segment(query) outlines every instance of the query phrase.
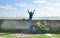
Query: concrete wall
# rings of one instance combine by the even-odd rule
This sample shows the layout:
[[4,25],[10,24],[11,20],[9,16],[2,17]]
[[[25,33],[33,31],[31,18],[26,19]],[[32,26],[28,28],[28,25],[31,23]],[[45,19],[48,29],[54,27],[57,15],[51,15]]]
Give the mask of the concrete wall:
[[60,20],[46,20],[46,24],[47,26],[50,30],[51,31],[60,31]]
[[[33,20],[34,21],[22,20],[4,20],[1,26],[2,28],[9,29],[26,29],[30,28],[31,25],[36,25],[36,19],[35,21]],[[42,20],[43,24],[44,22],[45,24],[50,30],[51,31],[60,31],[60,20]]]
[[15,20],[17,21],[9,20],[4,20],[4,21],[1,26],[2,28],[9,29],[25,29],[30,27],[30,22],[28,21],[20,21],[22,20],[19,21]]
[[50,26],[51,28],[50,27],[51,31],[60,31],[60,21],[59,20],[57,21],[50,21]]

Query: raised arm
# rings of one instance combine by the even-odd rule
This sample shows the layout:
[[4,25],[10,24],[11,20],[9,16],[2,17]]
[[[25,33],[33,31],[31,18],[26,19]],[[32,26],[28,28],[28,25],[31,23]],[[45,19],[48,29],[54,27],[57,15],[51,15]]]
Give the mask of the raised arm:
[[29,10],[27,8],[27,10],[29,14]]
[[34,8],[33,15],[35,11],[35,10]]

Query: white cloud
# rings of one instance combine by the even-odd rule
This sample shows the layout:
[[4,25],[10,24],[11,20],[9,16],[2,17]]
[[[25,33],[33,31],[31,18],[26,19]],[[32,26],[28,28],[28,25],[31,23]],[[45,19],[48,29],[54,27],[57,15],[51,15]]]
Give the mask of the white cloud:
[[15,5],[26,10],[28,8],[29,9],[34,8],[34,7],[33,3],[32,5],[30,5],[26,3],[14,3],[14,5]]
[[52,7],[47,6],[49,7],[44,7],[42,12],[47,16],[50,17],[48,16],[53,17],[60,17],[60,10],[56,10],[56,8]]
[[13,4],[21,7],[27,7],[29,5],[25,3],[20,4],[18,3]]
[[47,5],[54,5],[51,3],[47,3]]
[[54,9],[54,7],[47,6],[45,7],[42,8],[49,9]]
[[46,0],[35,0],[34,3],[46,3]]
[[47,3],[47,5],[60,5],[60,3]]
[[21,7],[27,7],[29,5],[25,4],[20,4]]
[[6,10],[13,9],[17,9],[15,8],[14,8],[10,5],[6,5],[4,6],[0,6],[0,9],[4,9]]
[[47,6],[45,8],[49,9],[54,8],[56,10],[60,10],[60,3],[47,3]]
[[57,10],[57,9],[53,7],[48,6],[46,7],[42,8],[44,9],[36,9],[35,14],[34,12],[34,17],[60,17],[60,10]]

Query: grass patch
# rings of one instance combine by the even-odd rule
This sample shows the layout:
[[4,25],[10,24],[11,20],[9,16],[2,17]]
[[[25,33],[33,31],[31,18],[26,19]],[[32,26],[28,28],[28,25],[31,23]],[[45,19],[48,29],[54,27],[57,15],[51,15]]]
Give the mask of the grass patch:
[[22,38],[51,38],[49,35],[49,37],[43,34],[40,35],[40,34],[35,35],[37,34],[30,36],[26,36]]
[[[48,36],[45,34],[33,34],[29,35],[29,33],[27,36],[23,34],[22,36],[19,36],[19,38],[54,38],[52,37],[56,38],[60,38],[60,34],[51,34],[54,36]],[[9,38],[18,38],[16,34],[16,36],[14,35],[12,35],[8,33],[2,33],[4,34],[0,34],[0,37]]]
[[21,38],[60,38],[60,34],[52,34],[52,36],[48,36],[45,34],[34,34],[31,36],[25,36]]
[[15,36],[9,35],[5,35],[4,38],[18,38]]
[[13,36],[8,33],[0,33],[0,38],[18,38],[15,36]]
[[8,33],[0,33],[0,36],[9,35]]
[[55,37],[60,38],[60,34],[53,34]]

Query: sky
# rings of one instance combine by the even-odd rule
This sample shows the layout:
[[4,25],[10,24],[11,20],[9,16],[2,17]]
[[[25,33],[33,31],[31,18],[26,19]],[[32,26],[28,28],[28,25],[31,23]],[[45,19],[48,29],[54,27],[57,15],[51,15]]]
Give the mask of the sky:
[[33,17],[60,17],[60,0],[0,0],[0,17],[29,17],[29,15],[27,9],[30,11],[33,11],[35,8],[35,11]]

